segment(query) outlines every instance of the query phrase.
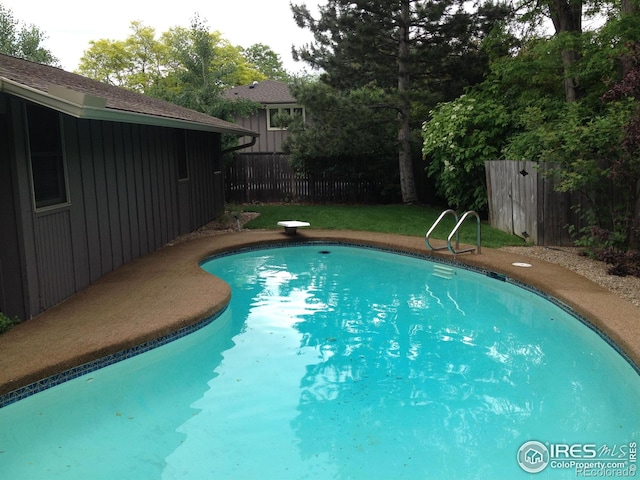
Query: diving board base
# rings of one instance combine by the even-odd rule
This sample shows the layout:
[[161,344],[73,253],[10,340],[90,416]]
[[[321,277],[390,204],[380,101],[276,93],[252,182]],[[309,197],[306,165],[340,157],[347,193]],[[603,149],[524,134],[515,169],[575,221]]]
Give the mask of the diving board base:
[[311,223],[299,221],[280,221],[276,225],[284,227],[284,233],[288,235],[295,235],[297,232],[297,228],[302,227],[309,227]]

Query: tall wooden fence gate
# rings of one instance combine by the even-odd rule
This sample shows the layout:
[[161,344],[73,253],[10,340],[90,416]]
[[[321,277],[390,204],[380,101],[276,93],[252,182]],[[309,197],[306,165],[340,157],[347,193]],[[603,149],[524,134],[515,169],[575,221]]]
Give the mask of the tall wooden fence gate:
[[489,209],[489,217],[491,226],[524,238],[528,242],[532,242],[538,245],[553,245],[560,246],[573,244],[573,238],[569,230],[569,225],[579,229],[582,225],[579,217],[572,207],[580,204],[581,200],[580,195],[554,191],[558,181],[553,178],[552,171],[555,165],[528,161],[485,161]]

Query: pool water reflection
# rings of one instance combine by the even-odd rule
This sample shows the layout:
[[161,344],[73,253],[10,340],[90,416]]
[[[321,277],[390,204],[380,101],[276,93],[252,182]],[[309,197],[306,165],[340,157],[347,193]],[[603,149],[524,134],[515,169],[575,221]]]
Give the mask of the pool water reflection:
[[[640,437],[640,377],[623,358],[594,332],[543,297],[500,280],[459,269],[448,279],[434,274],[433,262],[371,249],[331,245],[310,245],[256,250],[210,259],[201,267],[231,284],[232,299],[229,307],[211,326],[157,349],[41,393],[0,410],[0,478],[216,478],[263,479],[507,478],[530,477],[517,464],[517,450],[526,441],[611,444],[627,443]],[[536,478],[575,478],[575,471],[546,469]]]

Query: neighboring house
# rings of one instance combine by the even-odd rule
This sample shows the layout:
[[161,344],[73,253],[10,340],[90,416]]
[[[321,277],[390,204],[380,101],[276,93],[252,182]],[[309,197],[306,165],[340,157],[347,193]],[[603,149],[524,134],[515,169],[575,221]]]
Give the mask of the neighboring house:
[[253,101],[262,105],[257,113],[248,117],[238,117],[234,119],[238,125],[259,133],[259,137],[254,145],[243,150],[241,154],[265,154],[282,153],[282,145],[288,134],[286,127],[279,121],[288,115],[299,115],[305,118],[304,108],[296,102],[296,99],[292,96],[286,83],[270,80],[255,82],[250,85],[235,87],[224,91],[224,97],[231,100],[238,99],[244,99]]
[[221,134],[256,137],[256,133],[236,125],[156,99],[105,84],[55,68],[0,54],[0,310],[11,317],[30,318],[58,303],[123,264],[158,249],[176,237],[200,227],[224,212]]

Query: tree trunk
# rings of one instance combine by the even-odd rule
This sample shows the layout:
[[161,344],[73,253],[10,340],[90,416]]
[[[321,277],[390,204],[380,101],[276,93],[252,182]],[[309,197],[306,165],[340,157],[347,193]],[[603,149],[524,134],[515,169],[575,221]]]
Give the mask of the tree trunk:
[[621,14],[626,15],[632,15],[636,13],[637,13],[637,8],[635,4],[634,4],[632,0],[621,0],[621,6],[620,8]]
[[398,117],[399,167],[402,201],[406,203],[413,203],[417,201],[416,186],[413,171],[413,161],[411,151],[411,132],[410,123],[411,105],[407,96],[409,88],[409,37],[410,15],[410,0],[402,0],[402,6],[399,33],[398,70],[398,94],[400,101],[400,107]]
[[[571,35],[573,40],[576,40],[579,34],[582,33],[582,8],[583,4],[582,0],[548,0],[548,5],[551,19],[555,28],[556,35],[567,33]],[[578,84],[575,78],[571,74],[571,68],[576,61],[580,59],[580,54],[575,45],[572,45],[562,51],[562,60],[565,76],[564,82],[566,102],[575,102],[578,98]]]
[[570,71],[573,64],[579,60],[580,56],[576,50],[568,49],[567,50],[563,50],[561,54],[564,71],[564,85],[566,102],[575,102],[578,98],[578,83],[574,77],[573,78]]

